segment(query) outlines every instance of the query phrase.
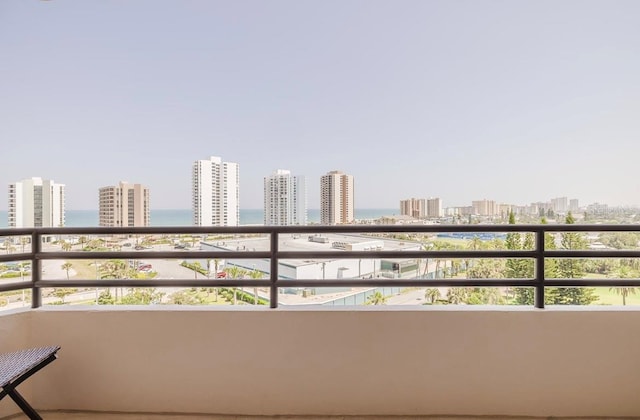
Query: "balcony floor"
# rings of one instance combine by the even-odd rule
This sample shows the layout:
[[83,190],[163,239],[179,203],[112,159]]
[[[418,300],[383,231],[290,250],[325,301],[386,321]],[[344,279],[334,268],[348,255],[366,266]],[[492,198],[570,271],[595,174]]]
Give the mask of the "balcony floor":
[[[348,416],[286,416],[269,416],[231,415],[191,414],[159,414],[139,413],[135,414],[121,413],[50,411],[42,410],[38,413],[46,420],[168,420],[267,420],[271,419],[278,420],[402,420],[476,420],[547,420],[551,419],[556,420],[568,419],[573,420],[605,420],[622,419],[627,420],[640,419],[640,417],[605,417],[601,416],[587,417],[540,417],[518,416],[397,416],[358,415]],[[15,415],[5,419],[18,420],[29,419],[24,415]]]

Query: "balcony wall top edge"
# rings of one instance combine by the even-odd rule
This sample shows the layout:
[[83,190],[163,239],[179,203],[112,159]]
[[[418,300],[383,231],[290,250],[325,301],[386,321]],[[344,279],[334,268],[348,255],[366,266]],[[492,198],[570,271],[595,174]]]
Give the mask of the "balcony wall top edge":
[[472,312],[485,313],[491,312],[500,313],[558,313],[589,312],[616,313],[640,312],[640,306],[624,306],[618,305],[596,306],[546,305],[544,309],[529,306],[499,305],[448,305],[392,306],[381,305],[359,306],[330,306],[308,305],[281,305],[277,308],[270,308],[266,306],[255,306],[251,305],[231,307],[209,307],[178,305],[110,305],[88,306],[71,306],[45,305],[36,309],[22,308],[0,311],[0,316],[14,315],[25,313],[133,313],[155,312],[173,313],[222,313],[226,314],[241,313],[277,313],[281,312],[328,313],[418,313],[422,314],[450,312],[455,313],[468,313]]

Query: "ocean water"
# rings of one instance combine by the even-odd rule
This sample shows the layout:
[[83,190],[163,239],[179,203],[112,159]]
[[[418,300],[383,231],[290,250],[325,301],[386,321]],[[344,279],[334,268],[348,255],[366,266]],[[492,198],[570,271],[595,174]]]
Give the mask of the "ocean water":
[[[150,221],[150,226],[192,226],[192,211],[189,209],[179,209],[173,210],[163,209],[161,210],[151,210]],[[66,210],[66,227],[98,227],[98,210]],[[361,220],[374,219],[399,213],[398,209],[355,209],[355,218]],[[240,209],[240,225],[263,225],[263,209]],[[308,209],[308,216],[309,223],[319,223],[320,219],[320,209]],[[6,228],[8,225],[8,216],[7,211],[0,211],[0,228]]]

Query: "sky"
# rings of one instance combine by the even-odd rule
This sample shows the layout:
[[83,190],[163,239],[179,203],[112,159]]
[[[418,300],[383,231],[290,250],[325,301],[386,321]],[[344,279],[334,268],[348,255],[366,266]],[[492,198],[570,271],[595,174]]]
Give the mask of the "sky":
[[0,209],[6,209],[8,183],[35,176],[65,184],[67,209],[97,209],[98,188],[124,181],[149,186],[152,209],[191,208],[191,166],[195,160],[217,156],[240,165],[240,208],[263,208],[263,178],[281,168],[306,177],[309,208],[319,208],[320,175],[336,169],[355,176],[355,208],[398,208],[400,199],[441,197],[444,207],[470,205],[471,201],[485,199],[520,205],[561,197],[578,198],[581,205],[597,202],[613,205],[640,204],[640,23],[640,1],[540,0],[386,0],[265,1],[261,0],[138,0],[134,1],[6,0],[0,2],[0,187]]

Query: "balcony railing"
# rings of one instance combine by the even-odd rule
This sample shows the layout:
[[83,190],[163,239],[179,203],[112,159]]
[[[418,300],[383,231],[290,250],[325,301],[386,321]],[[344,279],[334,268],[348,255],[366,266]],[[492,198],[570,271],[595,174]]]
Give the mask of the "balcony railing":
[[[640,287],[640,278],[545,278],[545,266],[549,260],[618,258],[633,259],[640,258],[640,249],[545,249],[545,238],[563,233],[640,232],[640,225],[366,225],[320,226],[307,226],[171,227],[103,228],[27,228],[0,230],[0,241],[13,242],[16,252],[0,254],[0,262],[31,262],[31,277],[29,281],[0,283],[0,292],[31,289],[33,309],[42,306],[42,288],[175,287],[244,287],[269,288],[269,307],[278,308],[280,288],[331,287],[529,287],[534,289],[534,306],[542,309],[545,305],[545,292],[551,287]],[[532,261],[535,274],[530,278],[416,278],[314,278],[283,279],[279,272],[282,260],[307,260],[314,259],[388,259],[440,260],[453,259],[518,259]],[[214,260],[219,259],[268,261],[267,279],[208,278],[194,279],[155,278],[142,281],[137,279],[118,279],[64,278],[44,279],[42,263],[46,260],[87,260],[102,261],[114,259],[146,259]],[[259,235],[268,240],[267,250],[181,250],[159,251],[124,249],[104,251],[60,251],[52,248],[44,249],[44,244],[72,235],[88,237],[125,237],[135,235],[194,235],[198,236],[219,235],[238,238]],[[420,249],[371,250],[349,251],[332,249],[326,250],[291,250],[282,244],[285,237],[308,235],[384,235],[413,234],[419,239],[409,242]],[[437,250],[421,247],[420,238],[441,233],[466,234],[533,234],[534,242],[532,249],[518,250]],[[20,237],[29,238],[27,247],[16,242]]]

